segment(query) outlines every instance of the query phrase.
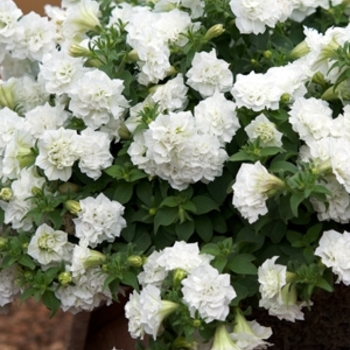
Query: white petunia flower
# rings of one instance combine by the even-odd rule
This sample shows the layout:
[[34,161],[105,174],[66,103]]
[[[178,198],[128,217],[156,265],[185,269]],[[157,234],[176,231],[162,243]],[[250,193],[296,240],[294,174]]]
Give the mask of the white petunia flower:
[[13,36],[13,41],[8,45],[11,52],[12,56],[18,59],[22,59],[29,58],[33,60],[41,61],[44,53],[52,51],[55,49],[55,26],[49,21],[47,17],[42,17],[32,11],[21,18],[18,22],[15,33]]
[[46,54],[43,57],[40,69],[40,77],[43,81],[47,92],[53,94],[58,94],[68,93],[77,81],[83,74],[87,70],[83,66],[84,61],[80,58],[74,58],[69,55],[63,50]]
[[297,301],[297,295],[296,286],[289,283],[288,284],[286,267],[284,265],[274,264],[278,257],[274,255],[274,257],[265,261],[258,269],[258,278],[260,285],[259,290],[261,294],[261,298],[258,305],[268,310],[269,315],[278,317],[280,319],[285,319],[294,323],[296,319],[301,320],[305,318],[301,308],[307,305],[306,302],[301,302]]
[[76,236],[94,248],[100,243],[105,241],[110,242],[114,241],[115,237],[119,237],[121,231],[126,225],[126,221],[122,216],[124,212],[124,207],[119,202],[110,200],[101,192],[96,198],[88,197],[79,201],[81,210],[78,214],[78,218],[73,220],[76,226]]
[[29,255],[43,265],[47,265],[51,263],[58,263],[62,261],[67,260],[68,250],[68,236],[66,232],[59,230],[55,230],[51,227],[46,224],[41,224],[37,229],[31,239],[28,246],[28,255]]
[[110,166],[114,159],[109,150],[110,146],[110,139],[108,134],[100,131],[95,131],[90,128],[87,128],[81,132],[80,138],[81,142],[79,154],[79,161],[78,165],[81,171],[91,178],[96,180],[102,175],[102,170]]
[[245,107],[254,111],[259,112],[266,108],[267,109],[277,110],[279,107],[280,98],[283,93],[274,80],[269,79],[268,75],[252,71],[247,75],[238,74],[236,77],[236,81],[231,89],[231,93],[235,100],[238,108]]
[[0,307],[2,307],[13,302],[19,296],[21,291],[19,285],[16,284],[18,270],[16,265],[1,269],[0,272]]
[[252,223],[256,221],[260,215],[264,215],[268,212],[266,204],[266,201],[269,197],[269,193],[280,189],[284,187],[283,181],[268,172],[264,166],[259,161],[254,164],[243,163],[240,168],[236,176],[236,181],[232,187],[233,191],[233,205],[238,209],[242,216]]
[[24,129],[28,130],[32,136],[36,138],[40,138],[44,131],[49,130],[55,130],[63,126],[70,114],[64,110],[65,106],[57,103],[54,107],[47,103],[43,104],[45,105],[40,105],[29,111],[25,114],[24,123]]
[[125,316],[129,321],[128,326],[131,337],[143,339],[145,333],[152,335],[154,339],[156,339],[163,320],[165,318],[178,308],[178,304],[173,302],[161,299],[160,293],[160,289],[152,285],[147,285],[140,293],[140,294],[135,291],[130,296],[128,301],[125,306]]
[[160,288],[164,280],[168,274],[168,270],[166,270],[165,266],[161,265],[158,260],[164,253],[164,251],[155,251],[147,257],[147,261],[142,265],[143,271],[138,274],[138,280],[140,284],[144,287],[149,284],[151,284],[159,288]]
[[279,256],[274,256],[274,257],[265,261],[258,269],[258,280],[260,284],[259,289],[260,294],[263,299],[272,298],[278,295],[283,286],[286,284],[286,273],[287,271],[286,266],[275,263]]
[[170,80],[164,85],[159,85],[155,87],[155,92],[151,96],[152,100],[158,103],[160,111],[177,111],[184,110],[187,105],[188,101],[187,94],[188,88],[184,84],[183,76],[179,73],[176,77]]
[[273,146],[278,147],[282,147],[282,141],[281,141],[283,134],[277,130],[275,124],[270,121],[264,114],[259,114],[254,120],[246,126],[244,130],[245,130],[248,136],[251,141],[255,141],[256,139],[260,138],[260,145],[263,147]]
[[190,313],[193,318],[197,310],[201,318],[203,318],[206,323],[216,320],[224,321],[229,313],[229,303],[236,297],[236,293],[230,283],[230,274],[219,274],[218,270],[214,268],[209,264],[204,264],[195,269],[184,279],[181,282],[183,286],[181,290],[183,294],[183,299],[189,308]]
[[1,129],[0,138],[0,154],[4,151],[6,147],[11,141],[16,131],[22,128],[23,118],[18,115],[17,113],[6,107],[1,109],[0,110],[0,131]]
[[67,15],[62,25],[62,30],[65,37],[76,37],[74,36],[82,37],[87,31],[96,29],[94,28],[101,25],[99,18],[99,4],[97,1],[89,0],[82,0],[80,1],[74,1],[71,6],[67,6]]
[[167,271],[179,269],[186,271],[187,273],[191,273],[195,269],[203,265],[207,265],[214,257],[208,254],[201,254],[197,243],[189,243],[182,241],[176,243],[171,247],[164,248],[161,255],[157,258],[157,263]]
[[322,236],[315,251],[315,255],[319,256],[323,264],[332,269],[333,273],[337,276],[337,283],[343,282],[346,285],[350,285],[350,260],[348,252],[350,248],[350,233],[346,231],[340,233],[334,230],[329,230],[324,232],[323,232]]
[[0,4],[0,42],[6,42],[11,41],[16,30],[17,22],[23,13],[17,6],[13,0],[2,0]]
[[337,138],[332,144],[333,147],[330,151],[330,160],[333,174],[335,175],[338,182],[345,187],[346,191],[350,194],[350,140],[343,138]]
[[289,121],[292,125],[294,131],[298,133],[301,139],[307,142],[314,140],[318,140],[330,136],[333,125],[332,111],[327,102],[314,98],[304,99],[306,98],[298,98],[293,104],[289,113],[290,116]]
[[27,213],[35,207],[35,203],[28,198],[33,196],[32,192],[32,188],[36,187],[41,188],[45,182],[45,178],[37,176],[33,167],[22,169],[18,177],[11,185],[11,189],[13,193],[12,197],[9,202],[0,201],[0,206],[5,212],[4,224],[11,224],[13,229],[22,229],[26,231],[30,230],[33,225],[33,218],[25,217]]
[[84,74],[71,88],[68,93],[71,98],[69,107],[76,117],[83,119],[86,125],[95,130],[106,124],[112,119],[120,121],[122,117],[126,107],[128,107],[128,102],[122,94],[124,88],[122,79],[111,79],[103,72],[97,69],[93,69]]
[[237,345],[240,349],[244,350],[248,350],[267,349],[265,348],[274,344],[266,342],[265,339],[268,339],[272,334],[272,328],[268,327],[261,326],[256,320],[251,321],[247,321],[244,316],[240,311],[237,311],[234,322],[235,322],[233,333],[229,333],[231,338]]
[[274,28],[278,22],[284,22],[289,17],[292,12],[293,8],[292,4],[290,0],[277,0],[279,1],[271,0],[231,0],[229,4],[233,13],[236,17],[235,22],[241,34],[247,34],[252,33],[257,34],[265,32],[267,26]]
[[79,158],[79,144],[80,138],[76,131],[72,130],[66,130],[61,127],[57,130],[45,130],[38,144],[39,154],[36,159],[35,164],[42,169],[49,180],[55,180],[59,179],[66,182],[71,176],[73,163]]
[[108,276],[106,274],[102,273],[100,268],[86,270],[84,274],[73,278],[73,283],[65,286],[59,286],[55,291],[56,297],[60,300],[61,304],[60,306],[65,313],[67,311],[73,314],[83,311],[91,311],[104,302],[107,306],[112,303],[112,296],[108,288],[103,288],[105,280]]
[[[18,129],[14,131],[12,139],[10,140],[5,149],[4,154],[2,161],[2,177],[11,179],[15,179],[19,177],[21,170],[27,166],[31,165],[35,161],[35,157],[30,149],[35,146],[35,139],[28,132],[21,129]],[[22,126],[23,128],[23,121]]]
[[337,181],[334,176],[328,176],[323,179],[327,182],[322,182],[321,185],[325,186],[331,193],[331,195],[326,194],[327,202],[320,201],[315,198],[310,198],[310,201],[314,209],[317,213],[318,220],[323,221],[333,220],[337,222],[347,224],[350,220],[350,195],[345,191],[344,186]]
[[202,133],[217,137],[221,144],[223,144],[231,141],[236,132],[240,127],[239,121],[237,116],[235,103],[226,99],[223,93],[215,92],[213,96],[209,97],[202,101],[196,106],[194,111],[196,122],[197,130]]
[[321,7],[325,9],[329,9],[329,1],[327,0],[292,0],[293,7],[293,11],[289,17],[293,20],[298,22],[302,22],[305,18],[316,12],[317,7]]
[[192,66],[186,74],[188,79],[187,84],[195,90],[199,92],[203,97],[208,97],[213,95],[215,91],[224,92],[228,92],[232,88],[233,80],[233,75],[229,68],[229,63],[217,58],[215,49],[213,49],[209,52],[197,52],[192,61]]

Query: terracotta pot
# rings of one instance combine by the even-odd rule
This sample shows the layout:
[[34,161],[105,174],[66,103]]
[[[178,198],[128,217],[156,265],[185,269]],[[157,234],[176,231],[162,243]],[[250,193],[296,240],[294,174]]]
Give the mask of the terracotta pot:
[[33,1],[23,0],[14,0],[14,1],[19,8],[24,12],[22,13],[29,13],[30,11],[34,11],[39,14],[44,15],[44,5],[48,4],[58,6],[62,5],[61,4],[61,0],[37,0]]
[[108,306],[104,305],[90,312],[83,312],[79,313],[74,316],[71,331],[69,342],[67,350],[110,350],[114,347],[119,350],[135,350],[136,340],[132,339],[128,332],[128,321],[125,317],[124,308],[125,304],[132,289],[125,289],[125,296],[119,296],[119,303],[114,303]]

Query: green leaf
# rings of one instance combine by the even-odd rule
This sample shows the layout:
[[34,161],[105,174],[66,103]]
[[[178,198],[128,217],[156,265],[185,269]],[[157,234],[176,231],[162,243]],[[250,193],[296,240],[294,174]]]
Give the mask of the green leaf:
[[132,168],[127,174],[127,177],[124,179],[128,182],[134,182],[141,179],[146,178],[148,175],[144,172],[136,168]]
[[308,229],[305,236],[304,237],[304,241],[309,244],[310,244],[317,241],[321,232],[323,228],[323,223],[317,223]]
[[110,176],[117,179],[123,179],[124,177],[124,170],[122,166],[118,165],[113,165],[109,167],[105,169],[104,168],[104,172]]
[[173,196],[168,196],[170,197],[167,197],[161,202],[160,207],[175,207],[179,206],[179,199],[177,197]]
[[251,275],[256,275],[257,273],[257,268],[251,261],[255,259],[256,258],[252,255],[248,254],[242,254],[235,256],[231,259],[230,260],[227,265],[229,269],[233,272],[238,274]]
[[281,148],[279,147],[265,147],[261,149],[260,154],[261,157],[266,157],[274,155],[280,153],[284,152],[285,151]]
[[57,312],[59,309],[61,304],[60,300],[56,297],[53,291],[47,290],[43,293],[42,297],[42,301],[47,308],[51,311],[50,318],[54,316]]
[[268,169],[270,173],[280,173],[280,172],[284,173],[288,172],[293,174],[297,172],[298,170],[298,168],[293,164],[289,162],[285,161],[275,161],[270,165],[269,169]]
[[217,204],[213,199],[208,196],[204,195],[200,195],[192,198],[192,202],[196,209],[195,215],[200,215],[205,214],[213,210],[219,210],[219,208]]
[[22,255],[18,261],[21,265],[25,266],[32,270],[34,270],[36,265],[35,264],[32,259],[29,255],[25,254],[26,255]]
[[332,286],[323,278],[321,278],[317,281],[316,286],[327,291],[328,292],[333,292],[334,290]]
[[182,223],[178,223],[175,225],[175,229],[178,239],[181,240],[188,242],[189,238],[191,237],[194,232],[195,228],[194,223],[193,221],[186,221]]
[[152,205],[152,187],[150,182],[146,180],[147,181],[142,181],[137,185],[136,189],[136,193],[138,197],[147,207],[151,207]]
[[236,153],[229,157],[228,161],[234,162],[251,161],[255,161],[256,159],[256,157],[251,155],[244,151],[240,151]]
[[297,193],[293,193],[290,198],[290,203],[293,214],[296,217],[298,217],[298,208],[301,203],[302,203],[305,198],[304,193],[302,192],[295,192]]
[[133,183],[121,182],[117,182],[116,184],[116,188],[113,195],[113,199],[117,201],[122,204],[124,204],[128,202],[132,196],[133,192]]
[[207,216],[200,216],[195,218],[195,228],[197,233],[204,242],[209,242],[211,239],[213,235],[213,229],[211,221]]
[[137,273],[130,271],[126,271],[124,274],[122,280],[121,278],[121,283],[132,287],[136,290],[140,289],[139,288],[138,285]]
[[225,268],[227,263],[227,259],[225,258],[217,258],[211,262],[211,265],[219,271],[219,273],[222,273],[224,269]]
[[158,228],[161,226],[168,226],[174,223],[175,223],[178,218],[178,210],[179,209],[175,208],[163,207],[165,208],[159,208],[156,213],[154,220],[155,232],[157,232]]

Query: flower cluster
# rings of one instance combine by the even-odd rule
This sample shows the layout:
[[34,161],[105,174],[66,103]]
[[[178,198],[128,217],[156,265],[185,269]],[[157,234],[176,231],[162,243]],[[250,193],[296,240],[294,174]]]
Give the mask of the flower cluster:
[[251,308],[266,308],[271,315],[294,322],[303,319],[303,306],[312,306],[313,295],[321,289],[332,292],[335,283],[350,284],[347,224],[350,219],[350,50],[349,1],[333,0],[178,0],[127,1],[103,0],[62,0],[61,7],[46,5],[44,17],[32,12],[24,14],[12,0],[2,0],[0,6],[0,222],[0,307],[19,297],[40,299],[54,314],[59,308],[75,313],[115,302],[125,285],[134,289],[126,306],[130,335],[135,338],[150,338],[149,349],[260,349],[268,347],[272,330],[252,319]]

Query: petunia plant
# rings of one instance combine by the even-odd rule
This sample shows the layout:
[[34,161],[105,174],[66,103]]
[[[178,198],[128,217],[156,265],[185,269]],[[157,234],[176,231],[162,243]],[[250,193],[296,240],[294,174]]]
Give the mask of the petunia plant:
[[60,7],[45,5],[45,17],[35,13],[23,14],[12,0],[1,0],[0,7],[0,218],[2,226],[0,240],[0,306],[32,297],[44,303],[54,314],[60,309],[74,313],[117,302],[126,287],[132,290],[125,308],[131,338],[148,340],[148,349],[180,349],[237,350],[262,349],[272,345],[268,340],[273,331],[252,318],[252,310],[265,309],[270,315],[293,322],[304,319],[304,308],[312,308],[313,295],[322,289],[332,293],[335,283],[350,284],[349,232],[350,210],[350,29],[349,25],[350,5],[348,0],[152,0],[146,1],[86,0],[63,0]]

